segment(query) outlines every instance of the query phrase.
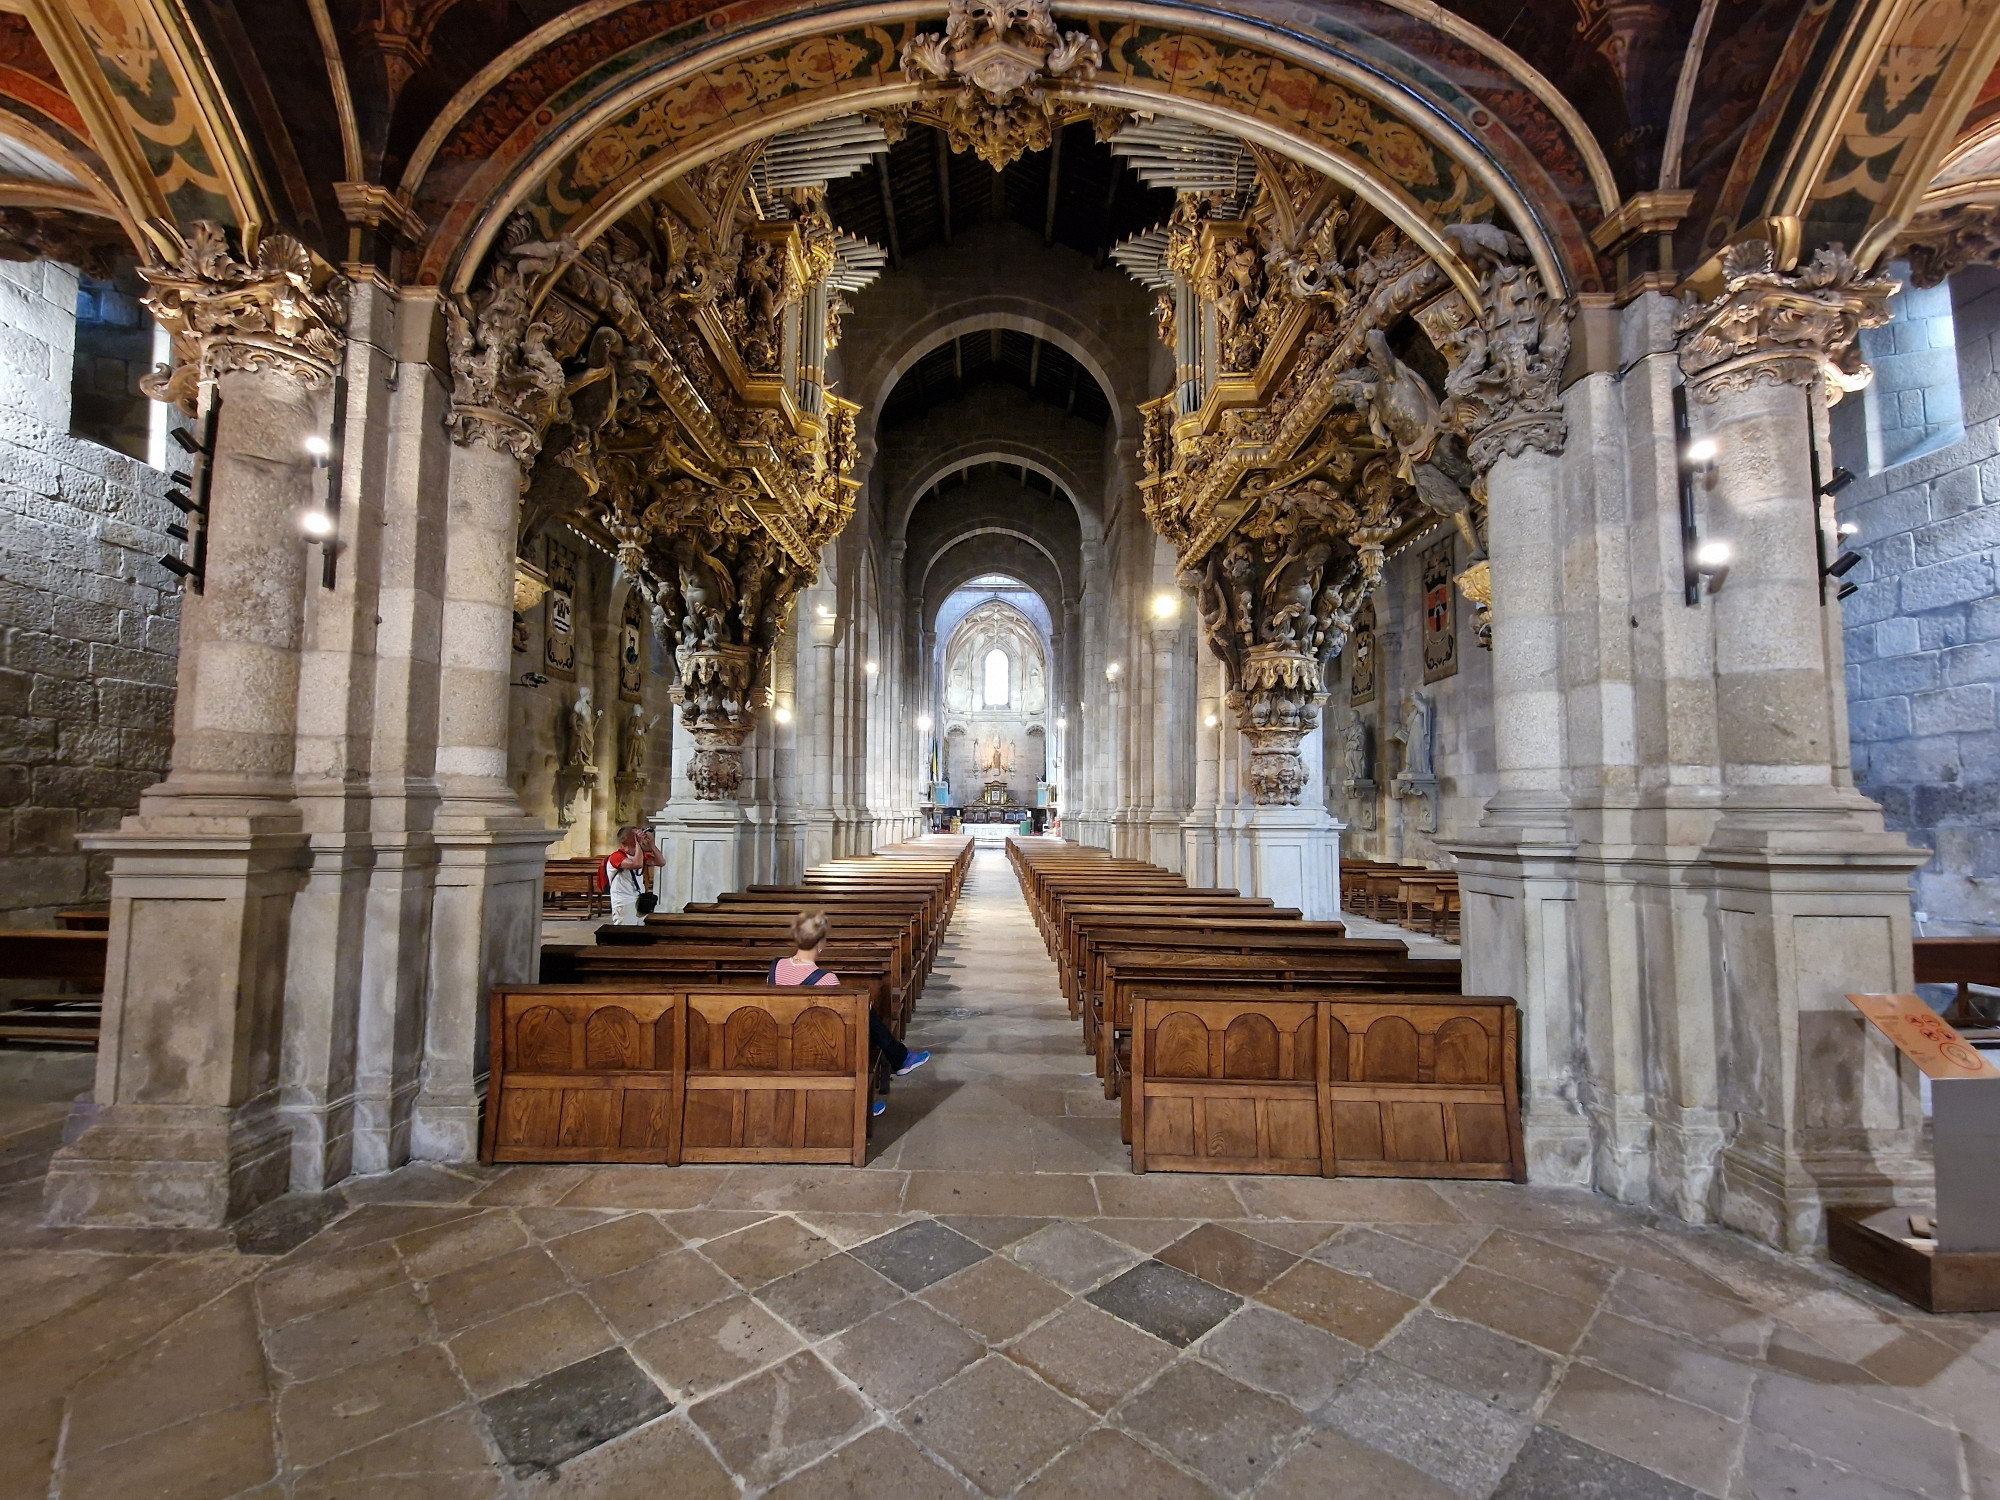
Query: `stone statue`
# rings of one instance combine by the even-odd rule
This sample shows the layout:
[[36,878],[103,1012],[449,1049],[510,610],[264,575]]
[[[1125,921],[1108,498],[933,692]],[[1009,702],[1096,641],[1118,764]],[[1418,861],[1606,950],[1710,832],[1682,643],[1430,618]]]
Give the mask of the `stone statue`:
[[602,711],[594,708],[591,688],[586,684],[580,686],[568,716],[564,765],[576,770],[593,770],[597,730],[602,718]]
[[1345,777],[1350,784],[1371,781],[1369,759],[1368,728],[1364,717],[1358,709],[1349,708],[1348,720],[1342,731]]
[[1392,737],[1404,746],[1401,780],[1414,781],[1435,781],[1433,755],[1434,706],[1425,694],[1410,692],[1403,700],[1403,719]]
[[645,776],[651,734],[658,716],[648,714],[642,704],[632,704],[629,709],[621,726],[620,765],[621,774],[632,777]]

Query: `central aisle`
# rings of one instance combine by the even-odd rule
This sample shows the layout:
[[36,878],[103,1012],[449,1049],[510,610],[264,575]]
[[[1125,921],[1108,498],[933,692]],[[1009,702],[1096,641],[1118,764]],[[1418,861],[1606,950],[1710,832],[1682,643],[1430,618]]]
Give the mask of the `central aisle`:
[[983,848],[976,853],[934,971],[916,1006],[907,1043],[933,1051],[933,1060],[917,1073],[893,1082],[887,1115],[877,1123],[869,1165],[916,1171],[944,1170],[1004,1173],[1081,1173],[1129,1170],[1129,1155],[1119,1136],[1118,1103],[1106,1098],[1060,992],[1057,975],[1003,851]]

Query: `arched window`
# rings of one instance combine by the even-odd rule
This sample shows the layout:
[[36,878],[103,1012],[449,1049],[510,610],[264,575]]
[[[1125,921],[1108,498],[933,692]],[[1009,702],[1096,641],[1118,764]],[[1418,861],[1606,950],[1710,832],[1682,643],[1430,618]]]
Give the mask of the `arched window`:
[[983,703],[988,707],[1006,707],[1010,699],[1009,662],[1007,654],[996,646],[985,655],[983,668],[984,674]]

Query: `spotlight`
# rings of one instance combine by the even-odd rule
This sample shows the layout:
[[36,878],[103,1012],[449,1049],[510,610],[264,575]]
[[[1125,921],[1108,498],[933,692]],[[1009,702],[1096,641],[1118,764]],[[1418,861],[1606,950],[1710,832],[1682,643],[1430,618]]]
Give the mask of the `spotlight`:
[[1843,577],[1863,560],[1862,555],[1851,551],[1844,551],[1824,569],[1826,576],[1837,578]]
[[1205,726],[1212,729],[1218,727],[1219,723],[1219,717],[1213,714],[1210,714],[1205,717],[1204,722]]
[[1820,488],[1819,493],[1823,496],[1833,496],[1853,482],[1857,476],[1850,470],[1843,466],[1835,469],[1832,475]]
[[304,444],[305,451],[315,460],[322,462],[328,458],[331,452],[331,444],[327,439],[318,435],[313,435],[305,439]]
[[203,454],[207,451],[185,428],[175,427],[169,429],[167,436],[185,452],[191,454]]
[[1849,522],[1840,525],[1837,529],[1837,535],[1842,538],[1849,538],[1859,535],[1860,528],[1857,523]]
[[928,732],[933,726],[933,719],[927,714],[920,714],[915,721],[915,726],[919,731]]
[[308,536],[315,539],[324,539],[331,535],[334,530],[334,521],[325,511],[314,509],[302,512],[299,519],[300,529]]
[[832,617],[832,613],[828,606],[823,603],[815,604],[815,613],[820,618],[827,619]]
[[1152,613],[1156,619],[1167,620],[1174,618],[1179,613],[1180,601],[1176,596],[1162,592],[1154,596],[1151,605]]
[[518,685],[534,688],[538,688],[547,684],[551,679],[547,676],[538,672],[528,671],[518,681]]
[[1836,591],[1836,600],[1843,600],[1850,595],[1858,591],[1858,584],[1849,582],[1844,584]]
[[1057,730],[1066,729],[1067,722],[1065,717],[1058,717],[1055,722]]
[[1694,553],[1694,561],[1698,569],[1705,572],[1713,572],[1728,567],[1734,552],[1727,542],[1712,539],[1701,544]]
[[1107,664],[1104,670],[1106,680],[1115,681],[1122,670],[1122,664],[1114,661]]
[[773,716],[776,722],[780,724],[789,724],[793,719],[792,711],[785,707],[777,707]]
[[1686,461],[1696,466],[1707,466],[1717,457],[1718,448],[1714,439],[1702,438],[1689,443],[1685,450]]
[[879,664],[875,661],[870,660],[864,664],[864,671],[871,676],[876,675],[879,671]]

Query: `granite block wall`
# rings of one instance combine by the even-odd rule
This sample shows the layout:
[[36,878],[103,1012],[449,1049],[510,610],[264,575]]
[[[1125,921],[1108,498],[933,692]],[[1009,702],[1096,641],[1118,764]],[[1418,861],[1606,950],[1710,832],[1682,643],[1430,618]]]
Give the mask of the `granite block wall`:
[[0,924],[48,926],[55,909],[108,895],[106,863],[77,849],[78,832],[114,827],[168,767],[176,671],[179,603],[176,582],[156,561],[171,546],[163,528],[178,515],[165,501],[166,476],[143,462],[71,431],[79,282],[73,268],[45,263],[0,263]]
[[1835,459],[1863,476],[1839,495],[1839,519],[1860,528],[1846,543],[1866,560],[1846,576],[1859,587],[1842,605],[1855,781],[1884,807],[1889,824],[1935,852],[1915,881],[1915,904],[1925,932],[2000,934],[2000,717],[1996,717],[1996,687],[2000,687],[2000,372],[2000,271],[1975,267],[1953,277],[1950,284],[1964,431],[1962,440],[1876,476],[1864,476],[1870,449],[1859,403],[1845,403],[1834,411]]

